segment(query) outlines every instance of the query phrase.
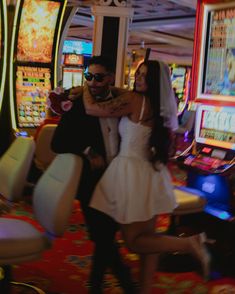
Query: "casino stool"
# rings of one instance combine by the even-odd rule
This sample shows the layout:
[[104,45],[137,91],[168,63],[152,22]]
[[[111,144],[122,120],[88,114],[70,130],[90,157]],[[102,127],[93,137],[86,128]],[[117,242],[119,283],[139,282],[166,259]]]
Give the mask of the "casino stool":
[[203,212],[205,207],[207,203],[207,200],[205,195],[202,191],[195,189],[187,187],[181,186],[175,186],[174,189],[175,196],[177,201],[178,205],[174,211],[173,212],[172,216],[170,232],[175,233],[176,231],[177,226],[180,222],[180,218],[183,216],[201,213]]
[[2,199],[10,202],[19,200],[22,197],[23,191],[27,181],[26,180],[32,161],[35,149],[35,143],[32,137],[17,137],[11,144],[10,146],[2,156],[0,159],[0,194],[2,195]]
[[[48,168],[40,178],[35,187],[33,194],[33,208],[35,216],[44,231],[40,231],[27,221],[1,217],[0,222],[0,271],[2,279],[0,277],[0,293],[7,294],[9,289],[4,281],[9,280],[9,270],[7,271],[10,265],[17,264],[41,258],[42,254],[52,246],[52,241],[57,237],[62,236],[67,227],[68,221],[72,211],[73,204],[80,178],[82,167],[82,160],[79,156],[68,153],[57,155]],[[38,293],[45,294],[43,291],[32,286],[28,285],[32,289]],[[19,285],[21,283],[13,282],[11,283]],[[22,283],[25,288],[28,284]]]
[[27,181],[28,179],[28,185],[29,193],[31,193],[31,191],[38,180],[42,174],[44,172],[55,157],[56,153],[53,152],[51,148],[51,141],[55,130],[57,126],[57,124],[47,124],[40,127],[40,128],[35,138],[35,152],[31,168],[29,174]]
[[36,144],[34,162],[36,167],[43,172],[43,171],[47,170],[46,169],[55,157],[56,153],[53,152],[51,148],[51,141],[54,134],[54,132],[57,126],[57,124],[45,124],[40,130],[37,136],[36,140]]

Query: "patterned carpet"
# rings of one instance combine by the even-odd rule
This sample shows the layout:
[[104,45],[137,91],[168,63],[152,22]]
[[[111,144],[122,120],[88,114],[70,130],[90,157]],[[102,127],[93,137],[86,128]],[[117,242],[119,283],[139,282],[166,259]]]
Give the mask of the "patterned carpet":
[[[14,266],[13,271],[13,277],[15,281],[29,283],[42,289],[48,294],[83,294],[88,293],[88,289],[87,280],[91,262],[92,244],[88,238],[86,229],[80,209],[78,201],[75,201],[73,212],[70,219],[69,226],[64,236],[55,241],[53,247],[44,254],[41,260],[30,262],[20,265]],[[214,275],[214,279],[208,282],[204,282],[198,273],[192,271],[180,273],[166,272],[156,272],[153,287],[153,294],[203,294],[208,293],[215,294],[219,293],[230,294],[235,293],[235,279],[218,276]],[[10,217],[23,219],[35,224],[30,205],[23,203],[16,205],[8,216]],[[134,280],[137,281],[138,273],[138,261],[137,256],[128,252],[119,235],[118,238],[121,251],[125,261],[131,267]],[[118,285],[118,283],[111,273],[107,273],[105,278],[104,293],[121,294],[122,292]],[[164,230],[169,224],[169,218],[163,215],[157,225],[158,230]],[[23,287],[14,286],[13,294],[30,294],[35,292]]]

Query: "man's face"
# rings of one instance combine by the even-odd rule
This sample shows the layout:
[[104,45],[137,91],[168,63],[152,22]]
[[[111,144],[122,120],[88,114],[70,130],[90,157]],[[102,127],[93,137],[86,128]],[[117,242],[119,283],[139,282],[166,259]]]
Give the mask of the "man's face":
[[92,96],[102,96],[100,97],[107,95],[108,89],[109,91],[109,86],[113,81],[113,75],[106,70],[103,66],[95,64],[91,64],[93,65],[90,65],[86,74],[88,77],[88,79],[86,78],[87,85],[90,92]]

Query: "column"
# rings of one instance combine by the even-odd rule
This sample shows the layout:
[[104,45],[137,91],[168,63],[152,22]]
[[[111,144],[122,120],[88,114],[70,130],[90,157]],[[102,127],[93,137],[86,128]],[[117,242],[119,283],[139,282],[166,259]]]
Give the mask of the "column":
[[93,5],[91,9],[94,17],[93,42],[93,55],[98,55],[102,54],[111,57],[114,61],[114,65],[116,65],[116,71],[115,86],[122,87],[124,83],[125,62],[127,50],[127,45],[129,30],[129,23],[133,17],[134,9],[130,7],[129,1],[107,0],[100,0],[96,1],[96,5]]

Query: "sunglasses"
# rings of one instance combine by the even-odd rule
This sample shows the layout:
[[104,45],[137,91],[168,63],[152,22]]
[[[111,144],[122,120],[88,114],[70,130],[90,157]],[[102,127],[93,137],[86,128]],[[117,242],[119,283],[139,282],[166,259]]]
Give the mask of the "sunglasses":
[[88,81],[92,81],[93,77],[95,80],[95,81],[99,82],[103,82],[105,77],[109,75],[109,73],[103,74],[105,73],[97,73],[93,74],[89,72],[85,72],[84,75],[85,79]]

